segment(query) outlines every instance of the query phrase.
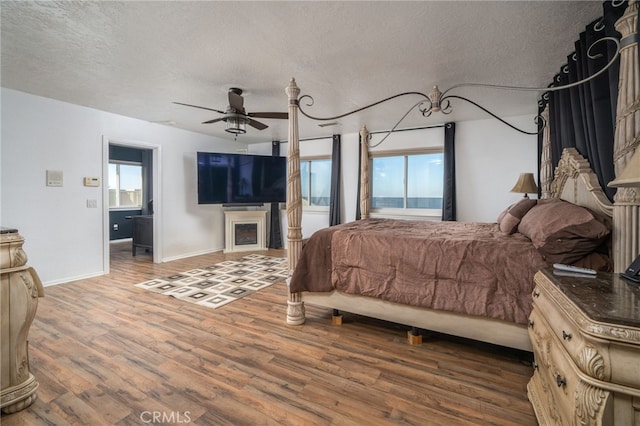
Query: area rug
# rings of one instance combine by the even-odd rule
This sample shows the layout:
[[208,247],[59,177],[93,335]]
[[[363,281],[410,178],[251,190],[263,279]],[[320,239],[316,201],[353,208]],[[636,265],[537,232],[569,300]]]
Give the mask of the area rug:
[[225,261],[209,266],[178,273],[166,277],[149,280],[135,285],[140,288],[211,308],[218,308],[278,282],[284,281],[287,276],[287,259],[254,254],[250,254],[234,261]]

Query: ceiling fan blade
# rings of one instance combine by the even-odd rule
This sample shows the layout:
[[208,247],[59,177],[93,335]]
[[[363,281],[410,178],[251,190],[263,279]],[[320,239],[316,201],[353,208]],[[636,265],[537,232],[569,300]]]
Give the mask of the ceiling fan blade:
[[243,105],[244,101],[242,96],[233,89],[230,89],[228,93],[229,104],[231,108],[238,112],[243,113],[244,113],[244,109]]
[[184,103],[176,102],[172,102],[175,104],[191,107],[196,108],[212,111],[222,114],[225,114],[225,112],[216,109],[205,107],[194,105]]
[[252,119],[248,118],[248,124],[258,130],[263,130],[269,127],[267,125]]
[[272,112],[256,112],[254,113],[248,113],[247,116],[252,117],[260,118],[277,119],[288,119],[288,113]]
[[214,119],[202,122],[202,124],[210,124],[215,123],[221,121],[225,121],[227,117],[222,117],[220,118]]

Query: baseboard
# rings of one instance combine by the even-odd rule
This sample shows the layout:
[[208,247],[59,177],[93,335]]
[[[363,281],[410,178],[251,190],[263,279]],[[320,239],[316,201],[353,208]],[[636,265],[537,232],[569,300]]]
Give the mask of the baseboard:
[[100,276],[105,275],[105,271],[100,271],[100,272],[71,277],[51,281],[43,282],[43,287],[53,286],[56,285],[68,283],[80,280],[97,277]]
[[219,248],[211,249],[188,253],[175,256],[168,257],[162,258],[160,262],[163,263],[178,260],[196,256],[208,254],[218,252],[223,250],[222,246]]

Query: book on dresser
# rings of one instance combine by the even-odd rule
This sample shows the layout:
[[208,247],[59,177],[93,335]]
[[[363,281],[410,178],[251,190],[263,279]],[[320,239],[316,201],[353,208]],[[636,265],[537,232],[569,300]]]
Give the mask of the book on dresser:
[[534,290],[532,294],[533,306],[529,321],[529,331],[534,353],[534,374],[528,385],[528,395],[540,425],[640,425],[640,287],[622,278],[618,274],[600,273],[594,276],[573,274],[563,274],[551,269],[546,269],[536,273]]

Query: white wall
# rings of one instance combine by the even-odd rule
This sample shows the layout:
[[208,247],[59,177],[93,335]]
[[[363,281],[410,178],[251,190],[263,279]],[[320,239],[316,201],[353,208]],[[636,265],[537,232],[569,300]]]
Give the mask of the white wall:
[[[495,222],[499,213],[506,207],[522,198],[523,194],[510,193],[521,172],[530,172],[537,176],[537,136],[522,134],[493,119],[456,123],[456,178],[457,220],[462,221]],[[535,129],[532,116],[509,117],[509,122],[523,129]]]
[[[101,274],[109,266],[104,264],[104,231],[109,221],[104,219],[108,209],[103,202],[102,187],[84,187],[82,179],[86,176],[103,177],[103,138],[119,143],[149,144],[161,150],[161,210],[156,212],[161,218],[162,252],[164,260],[223,249],[224,239],[223,213],[220,206],[198,206],[196,196],[196,151],[235,152],[237,145],[233,142],[32,95],[3,88],[1,93],[2,113],[0,222],[2,226],[17,228],[26,239],[25,246],[30,265],[34,266],[46,285]],[[64,187],[46,187],[45,170],[61,170],[64,175]],[[87,208],[87,200],[97,200],[97,208]]]

